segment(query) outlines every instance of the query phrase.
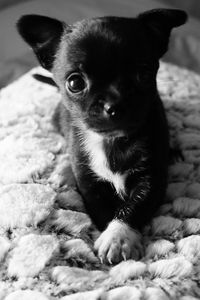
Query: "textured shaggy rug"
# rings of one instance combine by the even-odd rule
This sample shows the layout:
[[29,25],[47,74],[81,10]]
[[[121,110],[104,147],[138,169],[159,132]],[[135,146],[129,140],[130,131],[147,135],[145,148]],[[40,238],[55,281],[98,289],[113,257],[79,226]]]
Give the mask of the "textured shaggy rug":
[[[93,242],[99,235],[84,210],[80,196],[77,192],[69,164],[69,158],[64,151],[67,145],[60,134],[56,132],[51,123],[52,115],[60,99],[56,88],[40,83],[33,79],[31,73],[44,72],[41,68],[35,69],[4,89],[0,93],[0,299],[11,300],[80,299],[123,300],[163,300],[172,299],[191,300],[200,298],[200,135],[200,77],[192,73],[174,66],[162,63],[159,73],[158,81],[159,89],[167,111],[171,133],[171,144],[182,149],[184,160],[179,160],[170,166],[168,187],[166,201],[157,213],[151,223],[143,231],[145,254],[141,261],[127,260],[115,266],[102,265],[93,252]],[[60,167],[64,161],[68,166],[66,170],[67,182],[63,181],[60,171]]]

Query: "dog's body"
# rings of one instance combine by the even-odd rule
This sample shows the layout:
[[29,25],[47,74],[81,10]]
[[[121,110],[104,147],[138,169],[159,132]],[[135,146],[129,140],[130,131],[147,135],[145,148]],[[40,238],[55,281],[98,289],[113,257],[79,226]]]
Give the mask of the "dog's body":
[[72,26],[67,25],[53,19],[37,16],[25,16],[19,21],[18,26],[20,32],[24,38],[33,48],[39,60],[44,67],[52,71],[55,81],[61,92],[63,101],[57,110],[55,118],[57,125],[65,136],[68,142],[72,168],[79,189],[83,197],[87,211],[96,225],[103,232],[95,244],[101,259],[111,262],[116,262],[131,257],[134,249],[140,248],[138,232],[150,219],[164,198],[167,181],[168,156],[169,152],[167,123],[163,106],[158,94],[156,84],[156,75],[159,65],[159,58],[166,52],[171,29],[184,23],[186,19],[186,14],[178,10],[156,10],[142,14],[137,18],[132,19],[113,17],[98,18],[79,22]]
[[[66,117],[68,113],[62,103],[60,106],[60,114],[63,117],[57,116],[60,123],[60,130],[67,135],[66,137],[69,142],[69,151],[71,158],[73,172],[77,181],[78,187],[84,197],[86,208],[99,229],[104,230],[109,221],[116,217],[117,208],[121,207],[122,211],[117,212],[124,214],[123,218],[127,217],[128,223],[140,229],[149,219],[155,210],[163,200],[166,186],[168,159],[168,135],[167,124],[162,104],[158,98],[152,114],[142,130],[137,136],[133,136],[117,138],[106,138],[99,134],[89,130],[81,132],[71,125],[72,122],[66,123],[67,117],[63,118],[64,113]],[[140,209],[141,213],[138,214],[138,209],[133,217],[133,211],[127,211],[126,217],[126,209],[131,209],[128,204],[134,208]],[[135,193],[136,199],[130,201],[130,194]],[[151,185],[155,185],[155,190],[151,190]],[[145,197],[145,201],[141,201],[140,197]],[[154,178],[155,182],[151,182]],[[137,191],[133,190],[137,187]]]

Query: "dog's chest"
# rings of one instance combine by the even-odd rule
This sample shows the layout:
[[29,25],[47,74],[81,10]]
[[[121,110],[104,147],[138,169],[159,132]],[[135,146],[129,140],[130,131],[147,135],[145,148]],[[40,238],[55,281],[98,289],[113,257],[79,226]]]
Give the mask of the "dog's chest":
[[118,172],[112,172],[109,166],[109,165],[105,152],[103,142],[103,137],[96,133],[91,131],[88,131],[85,137],[84,144],[85,149],[90,159],[90,167],[95,174],[96,174],[99,179],[105,180],[111,183],[115,188],[117,193],[121,195],[125,194],[125,183],[127,175],[127,173],[122,174]]

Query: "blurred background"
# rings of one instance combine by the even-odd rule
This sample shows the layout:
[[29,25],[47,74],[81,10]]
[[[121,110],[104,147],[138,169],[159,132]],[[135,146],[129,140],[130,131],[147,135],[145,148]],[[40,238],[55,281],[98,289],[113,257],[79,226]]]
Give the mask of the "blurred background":
[[174,30],[170,42],[170,49],[163,59],[192,70],[200,74],[200,0],[0,0],[0,88],[11,82],[30,69],[38,64],[32,52],[19,36],[16,30],[16,23],[22,14],[38,14],[45,15],[59,19],[71,23],[84,18],[107,15],[112,15],[133,17],[141,12],[149,9],[165,7],[166,8],[178,8],[183,9],[189,13],[189,20],[187,24]]

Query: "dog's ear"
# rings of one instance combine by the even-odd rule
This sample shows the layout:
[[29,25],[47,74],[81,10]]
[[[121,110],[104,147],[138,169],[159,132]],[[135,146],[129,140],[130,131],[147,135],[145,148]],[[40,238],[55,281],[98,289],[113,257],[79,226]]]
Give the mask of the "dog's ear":
[[41,65],[45,68],[49,70],[52,68],[55,54],[59,44],[62,35],[67,25],[64,23],[55,19],[49,17],[37,15],[23,15],[17,23],[17,28],[20,34],[27,43],[31,46],[37,57]]
[[169,39],[171,31],[174,27],[178,27],[185,23],[187,20],[187,14],[183,10],[173,9],[155,9],[143,13],[138,16],[138,20],[142,22],[149,30],[150,36],[152,37],[152,41],[154,48],[156,51],[159,58],[167,51]]

